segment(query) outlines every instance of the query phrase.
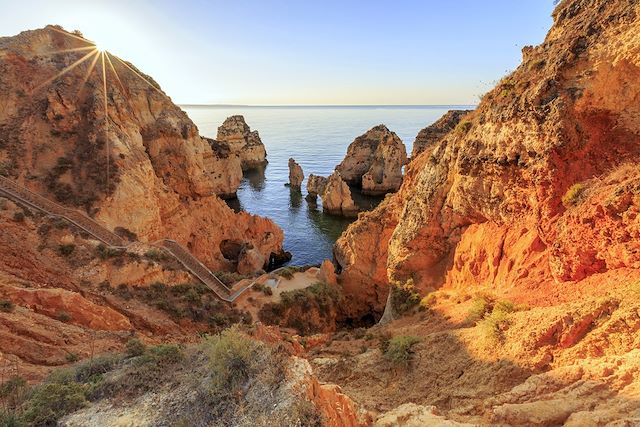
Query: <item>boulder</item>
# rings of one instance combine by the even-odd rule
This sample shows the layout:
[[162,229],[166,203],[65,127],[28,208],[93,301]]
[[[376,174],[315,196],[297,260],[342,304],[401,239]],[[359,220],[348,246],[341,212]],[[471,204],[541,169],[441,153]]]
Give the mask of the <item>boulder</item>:
[[302,183],[304,179],[304,174],[302,169],[300,165],[291,157],[288,162],[289,172],[289,183],[290,187],[296,189],[300,189]]
[[466,115],[472,110],[450,110],[434,123],[422,129],[415,138],[411,155],[412,159],[427,149],[432,147],[451,130],[455,129],[465,115]]
[[324,193],[321,196],[323,204],[323,209],[326,213],[334,215],[340,215],[348,217],[356,217],[358,210],[352,198],[350,189],[346,182],[341,177],[340,173],[335,171],[328,179]]
[[258,131],[251,131],[250,127],[246,124],[244,117],[241,115],[236,115],[228,117],[218,129],[217,136],[218,141],[228,144],[232,153],[238,156],[241,164],[242,170],[254,169],[266,165],[266,149],[259,136]]
[[361,186],[364,194],[379,195],[398,190],[402,182],[402,168],[407,162],[406,148],[398,136],[384,125],[378,125],[355,139],[348,148],[346,156],[336,169],[348,184]]
[[265,265],[266,259],[259,251],[252,247],[247,246],[242,249],[238,258],[237,273],[244,275],[256,273],[262,271]]

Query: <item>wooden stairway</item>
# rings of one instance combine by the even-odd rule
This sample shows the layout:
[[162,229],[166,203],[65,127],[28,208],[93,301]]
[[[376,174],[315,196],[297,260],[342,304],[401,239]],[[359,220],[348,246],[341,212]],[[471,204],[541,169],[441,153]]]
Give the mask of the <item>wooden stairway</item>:
[[[134,243],[127,242],[122,238],[83,213],[79,211],[65,207],[28,189],[5,177],[0,176],[0,194],[5,196],[19,203],[65,220],[78,227],[109,247],[120,249],[125,249]],[[253,285],[255,281],[233,293],[227,286],[203,264],[186,249],[174,240],[165,239],[152,244],[165,249],[169,253],[194,276],[209,288],[221,299],[228,302],[232,302],[247,289]]]

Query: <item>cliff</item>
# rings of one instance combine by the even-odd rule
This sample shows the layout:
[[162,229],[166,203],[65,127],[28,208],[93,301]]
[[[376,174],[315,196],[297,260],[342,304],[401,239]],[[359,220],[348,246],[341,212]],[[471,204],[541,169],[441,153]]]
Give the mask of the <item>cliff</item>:
[[450,110],[434,123],[420,130],[414,141],[411,156],[413,159],[422,152],[435,146],[438,141],[451,131],[456,128],[460,122],[471,110]]
[[[443,287],[488,287],[513,294],[523,300],[549,301],[557,288],[568,281],[583,280],[596,273],[612,272],[625,268],[638,269],[634,217],[639,205],[633,189],[636,172],[624,165],[637,163],[640,153],[640,106],[637,102],[640,90],[640,54],[638,8],[637,2],[572,0],[562,2],[554,13],[554,24],[541,46],[523,48],[523,63],[482,98],[480,105],[430,150],[416,157],[408,167],[408,176],[399,192],[351,225],[336,245],[336,257],[343,269],[343,279],[355,296],[375,294],[374,288],[383,289],[390,280],[402,283],[410,279],[423,291]],[[363,304],[380,304],[381,298],[364,297]],[[374,246],[361,242],[380,242]],[[616,281],[613,273],[607,280]]]
[[42,29],[0,39],[0,104],[0,172],[29,188],[68,206],[84,209],[109,228],[124,227],[143,241],[149,242],[168,237],[179,241],[213,269],[233,269],[233,260],[225,259],[219,247],[223,241],[230,240],[252,245],[266,259],[282,250],[283,232],[269,220],[244,213],[236,214],[217,196],[233,196],[242,178],[241,164],[227,143],[203,139],[193,123],[169,98],[152,78],[143,74],[132,65],[112,55],[98,52],[88,41],[77,35],[67,33],[58,27],[49,26]]

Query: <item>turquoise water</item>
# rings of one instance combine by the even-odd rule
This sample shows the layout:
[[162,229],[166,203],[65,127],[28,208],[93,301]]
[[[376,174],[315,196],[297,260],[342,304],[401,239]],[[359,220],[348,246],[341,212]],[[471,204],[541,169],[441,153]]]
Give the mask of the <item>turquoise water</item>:
[[[410,154],[414,139],[419,130],[432,123],[451,108],[470,108],[466,106],[425,106],[309,107],[182,106],[198,127],[201,135],[215,138],[219,127],[227,116],[242,114],[252,130],[258,130],[267,151],[268,164],[263,175],[256,173],[247,174],[238,191],[236,206],[249,212],[271,218],[284,230],[285,236],[284,248],[293,254],[292,265],[319,264],[323,259],[332,257],[332,247],[338,237],[352,220],[323,214],[320,202],[317,207],[310,207],[304,198],[306,194],[306,178],[310,173],[328,176],[344,157],[348,145],[357,137],[375,125],[384,124],[401,138]],[[302,194],[290,191],[284,184],[288,182],[288,160],[292,156],[303,168],[305,176]],[[361,208],[371,208],[380,200],[357,195],[353,197]]]

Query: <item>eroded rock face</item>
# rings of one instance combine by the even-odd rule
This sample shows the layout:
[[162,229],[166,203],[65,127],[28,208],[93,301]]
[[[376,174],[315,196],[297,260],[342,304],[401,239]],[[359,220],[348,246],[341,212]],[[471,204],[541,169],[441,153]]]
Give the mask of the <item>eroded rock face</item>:
[[301,166],[292,158],[288,159],[289,177],[289,183],[290,187],[299,190],[304,179],[304,174]]
[[323,210],[329,214],[353,217],[357,215],[358,210],[351,196],[351,192],[346,182],[341,178],[340,173],[336,171],[328,178],[324,193],[321,195],[323,206]]
[[252,274],[260,271],[264,268],[267,258],[254,248],[245,247],[240,253],[238,259],[238,264],[237,269],[238,273],[243,274]]
[[345,158],[336,168],[346,182],[352,185],[361,186],[364,194],[377,195],[397,191],[402,182],[402,168],[407,163],[406,148],[398,136],[383,125],[378,125],[355,139],[348,148]]
[[[492,286],[552,293],[556,282],[585,279],[590,275],[625,266],[638,269],[631,239],[634,234],[635,196],[621,183],[598,189],[587,207],[580,198],[574,206],[565,207],[562,200],[576,184],[589,186],[594,177],[607,182],[619,173],[620,164],[640,161],[640,104],[640,45],[635,41],[640,29],[640,5],[621,1],[571,1],[562,1],[554,13],[555,24],[540,47],[526,49],[525,62],[485,97],[477,109],[463,118],[469,124],[450,132],[432,147],[430,154],[417,157],[400,191],[374,211],[352,224],[336,245],[336,257],[344,269],[345,277],[356,276],[364,288],[391,279],[401,281],[411,278],[420,288]],[[603,223],[606,229],[578,224],[582,214],[595,224]],[[367,249],[360,242],[374,242],[383,249]],[[382,264],[387,270],[384,275],[378,266]],[[595,231],[583,232],[587,226]],[[614,216],[625,220],[611,221]]]
[[448,133],[457,127],[465,115],[466,115],[472,110],[450,110],[434,123],[426,127],[419,132],[415,139],[411,155],[412,159],[426,150],[431,148],[436,145],[436,143]]
[[228,144],[232,152],[240,158],[242,169],[245,170],[261,167],[267,164],[266,155],[266,150],[259,136],[258,131],[251,131],[250,127],[246,124],[244,117],[241,115],[236,115],[227,118],[218,129],[217,136],[217,140]]
[[328,180],[327,178],[319,175],[310,174],[308,178],[307,185],[307,190],[309,195],[315,200],[318,195],[322,195],[324,193]]
[[[92,59],[90,42],[75,38],[57,27],[50,26],[40,30],[23,32],[19,36],[0,38],[0,162],[5,173],[23,185],[65,205],[83,209],[109,228],[125,227],[143,241],[153,241],[167,237],[178,241],[214,270],[230,268],[218,248],[222,239],[237,240],[250,244],[265,257],[281,252],[283,232],[270,220],[242,213],[236,214],[216,195],[229,196],[234,194],[240,181],[241,171],[229,143],[212,141],[201,137],[192,121],[165,95],[151,77],[142,75],[129,64],[109,54],[107,92],[108,127],[105,118],[105,108],[101,72],[88,73]],[[58,78],[53,77],[87,55],[85,61]],[[257,134],[248,143],[256,142]],[[88,48],[80,51],[69,49]]]

